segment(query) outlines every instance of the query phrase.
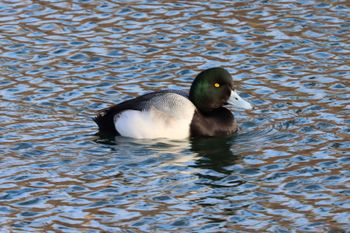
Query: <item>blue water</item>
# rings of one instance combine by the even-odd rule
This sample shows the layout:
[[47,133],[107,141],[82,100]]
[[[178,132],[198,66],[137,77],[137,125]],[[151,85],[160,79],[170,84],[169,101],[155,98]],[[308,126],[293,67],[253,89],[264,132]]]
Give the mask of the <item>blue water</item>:
[[[303,0],[299,1],[259,1],[249,2],[211,1],[207,2],[109,1],[70,1],[64,2],[24,1],[0,1],[0,163],[0,232],[350,232],[350,84],[349,46],[350,36],[350,8],[346,0],[324,2]],[[238,134],[225,138],[198,138],[178,141],[166,140],[137,140],[126,138],[104,139],[96,136],[97,127],[92,120],[97,111],[112,104],[152,91],[169,88],[180,89],[188,88],[196,74],[202,69],[221,65],[230,71],[242,95],[257,108],[251,111],[235,112],[240,128]]]

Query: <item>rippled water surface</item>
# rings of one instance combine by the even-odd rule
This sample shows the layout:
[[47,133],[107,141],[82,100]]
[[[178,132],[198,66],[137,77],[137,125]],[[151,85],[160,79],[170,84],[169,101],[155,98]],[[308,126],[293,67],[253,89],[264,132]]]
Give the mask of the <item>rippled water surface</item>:
[[[0,8],[0,232],[350,232],[350,6],[347,0],[249,1],[74,1],[13,1],[1,0]],[[243,96],[256,106],[256,110],[235,113],[241,127],[238,135],[228,138],[210,138],[179,141],[157,140],[136,140],[118,137],[115,141],[107,141],[95,136],[97,128],[91,119],[99,109],[146,92],[168,88],[177,89],[188,88],[195,75],[202,69],[221,65],[231,72]]]

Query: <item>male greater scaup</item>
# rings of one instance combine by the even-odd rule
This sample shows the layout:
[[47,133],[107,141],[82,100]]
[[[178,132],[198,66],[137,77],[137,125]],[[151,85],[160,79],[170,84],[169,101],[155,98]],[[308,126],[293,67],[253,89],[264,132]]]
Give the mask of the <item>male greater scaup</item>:
[[194,136],[223,136],[233,134],[237,129],[237,124],[233,114],[223,105],[231,104],[233,108],[240,109],[252,109],[251,105],[240,97],[234,87],[232,78],[229,72],[221,67],[208,69],[199,73],[192,84],[189,93],[183,91],[173,90],[166,90],[149,93],[126,101],[102,110],[98,114],[94,119],[98,126],[100,134],[104,135],[113,136],[121,135],[122,136],[142,139],[143,138],[159,138],[182,139]]

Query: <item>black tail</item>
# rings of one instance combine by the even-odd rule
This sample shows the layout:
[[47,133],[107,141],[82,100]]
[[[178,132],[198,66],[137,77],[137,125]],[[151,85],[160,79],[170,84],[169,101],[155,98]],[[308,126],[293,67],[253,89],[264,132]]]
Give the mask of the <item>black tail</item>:
[[95,118],[93,118],[93,121],[97,124],[99,129],[99,133],[103,135],[114,136],[115,136],[119,135],[115,127],[114,120],[114,116],[115,116],[114,112],[112,108],[108,108],[108,109],[101,110]]

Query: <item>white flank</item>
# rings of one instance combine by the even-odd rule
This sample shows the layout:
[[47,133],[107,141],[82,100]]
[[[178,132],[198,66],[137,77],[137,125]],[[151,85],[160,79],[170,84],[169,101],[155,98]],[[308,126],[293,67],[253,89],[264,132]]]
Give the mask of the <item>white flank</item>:
[[165,138],[174,139],[183,139],[189,137],[190,133],[190,126],[195,110],[195,106],[186,98],[180,95],[171,93],[166,94],[152,99],[151,107],[146,111],[128,110],[124,111],[116,116],[114,121],[117,130],[122,136],[140,139]]

